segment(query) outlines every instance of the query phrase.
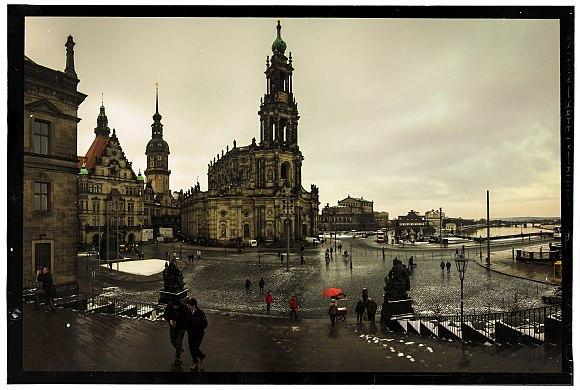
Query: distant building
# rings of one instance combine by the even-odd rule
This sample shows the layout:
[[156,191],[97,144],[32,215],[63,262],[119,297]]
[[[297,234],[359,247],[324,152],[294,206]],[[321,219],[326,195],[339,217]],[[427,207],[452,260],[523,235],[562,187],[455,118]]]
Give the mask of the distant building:
[[445,228],[443,221],[445,217],[445,213],[441,210],[441,215],[439,210],[431,209],[433,210],[427,211],[425,213],[425,218],[429,224],[429,225],[433,226],[435,230],[433,234],[438,237],[440,234],[440,228]]
[[208,165],[208,191],[201,191],[198,183],[180,195],[179,202],[182,236],[217,244],[233,244],[242,240],[256,239],[260,241],[284,240],[287,233],[293,241],[318,234],[317,218],[318,214],[318,187],[310,185],[310,191],[303,188],[301,172],[303,157],[298,144],[298,124],[299,116],[293,90],[293,75],[292,56],[285,57],[286,44],[280,36],[281,27],[278,22],[277,36],[272,45],[273,57],[266,59],[266,93],[261,101],[258,113],[260,120],[260,141],[253,140],[248,146],[238,146],[234,140],[232,149],[222,150]]
[[387,229],[389,224],[389,213],[387,212],[379,212],[375,211],[374,214],[374,221],[376,229]]
[[78,108],[87,96],[76,89],[79,82],[74,65],[73,37],[69,35],[66,44],[66,67],[64,72],[51,69],[37,64],[26,56],[24,62],[24,140],[23,173],[23,276],[25,285],[30,285],[36,276],[36,270],[45,266],[49,267],[56,283],[75,281],[77,276],[78,222],[78,195],[77,140]]
[[395,228],[395,238],[396,242],[405,241],[422,241],[428,238],[429,236],[434,234],[435,230],[433,226],[427,221],[426,217],[413,210],[412,210],[405,216],[399,216],[396,221]]
[[[327,204],[322,210],[320,219],[322,229],[327,231],[331,230],[344,231],[354,230],[361,231],[377,230],[378,225],[375,214],[373,210],[373,202],[360,198],[354,198],[349,195],[345,199],[338,201],[337,206],[330,206]],[[379,221],[382,216],[379,216]],[[388,218],[388,212],[386,217]]]
[[115,253],[118,234],[118,244],[133,244],[142,240],[141,230],[144,225],[144,178],[140,172],[136,175],[132,167],[132,163],[127,159],[114,129],[110,131],[104,105],[101,105],[99,114],[97,118],[97,126],[94,130],[95,138],[85,156],[79,157],[79,198],[80,242],[86,247],[98,248],[102,249],[100,245],[109,245],[109,251]]

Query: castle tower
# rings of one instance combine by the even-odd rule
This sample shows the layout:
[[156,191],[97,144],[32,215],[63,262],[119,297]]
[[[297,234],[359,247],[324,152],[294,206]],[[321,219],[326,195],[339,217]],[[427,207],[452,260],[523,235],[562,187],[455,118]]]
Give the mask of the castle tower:
[[145,171],[147,181],[151,183],[155,193],[170,193],[169,186],[169,177],[171,172],[168,168],[168,156],[170,153],[168,144],[163,138],[163,126],[160,121],[162,117],[159,113],[158,106],[158,87],[156,84],[156,111],[153,116],[152,133],[152,138],[147,144],[145,153],[147,157],[147,168]]
[[292,73],[294,69],[292,65],[292,56],[290,51],[289,57],[285,57],[286,44],[281,37],[281,27],[279,20],[277,27],[277,36],[272,45],[272,58],[267,57],[266,64],[266,92],[260,106],[259,114],[260,118],[260,145],[268,147],[275,147],[286,146],[294,148],[298,147],[297,127],[299,117],[296,103],[292,91]]

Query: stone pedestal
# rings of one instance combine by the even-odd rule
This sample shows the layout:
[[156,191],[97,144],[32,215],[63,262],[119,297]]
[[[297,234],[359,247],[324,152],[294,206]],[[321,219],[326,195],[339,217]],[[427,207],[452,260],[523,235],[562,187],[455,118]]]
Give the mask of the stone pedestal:
[[160,295],[159,302],[159,304],[166,304],[170,302],[181,302],[188,298],[188,289],[186,288],[181,291],[177,292],[170,292],[162,290],[159,291]]
[[400,316],[409,315],[413,315],[414,311],[412,306],[413,300],[409,298],[405,299],[397,300],[391,300],[385,299],[381,309],[381,321],[386,323]]

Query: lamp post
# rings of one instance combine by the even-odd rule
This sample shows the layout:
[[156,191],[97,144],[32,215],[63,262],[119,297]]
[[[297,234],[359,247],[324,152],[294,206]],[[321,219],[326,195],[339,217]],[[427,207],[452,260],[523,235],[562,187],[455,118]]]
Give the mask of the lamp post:
[[464,303],[464,278],[468,263],[469,259],[465,255],[464,250],[455,255],[455,261],[457,269],[459,274],[461,285],[461,296],[460,319],[461,327],[463,323]]

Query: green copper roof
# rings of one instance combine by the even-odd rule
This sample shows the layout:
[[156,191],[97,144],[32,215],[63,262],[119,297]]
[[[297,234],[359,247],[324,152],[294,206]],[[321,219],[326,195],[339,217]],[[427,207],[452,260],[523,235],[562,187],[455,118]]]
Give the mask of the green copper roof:
[[277,37],[274,41],[272,45],[272,51],[275,53],[284,54],[285,51],[287,46],[285,42],[282,40],[281,35],[281,27],[280,22],[279,20],[276,29],[277,27]]
[[137,177],[137,180],[142,181],[146,180],[145,179],[143,175],[142,175],[140,171],[139,172],[139,173]]
[[79,175],[88,175],[89,173],[87,169],[86,170],[86,166],[83,162],[83,164],[79,172]]

